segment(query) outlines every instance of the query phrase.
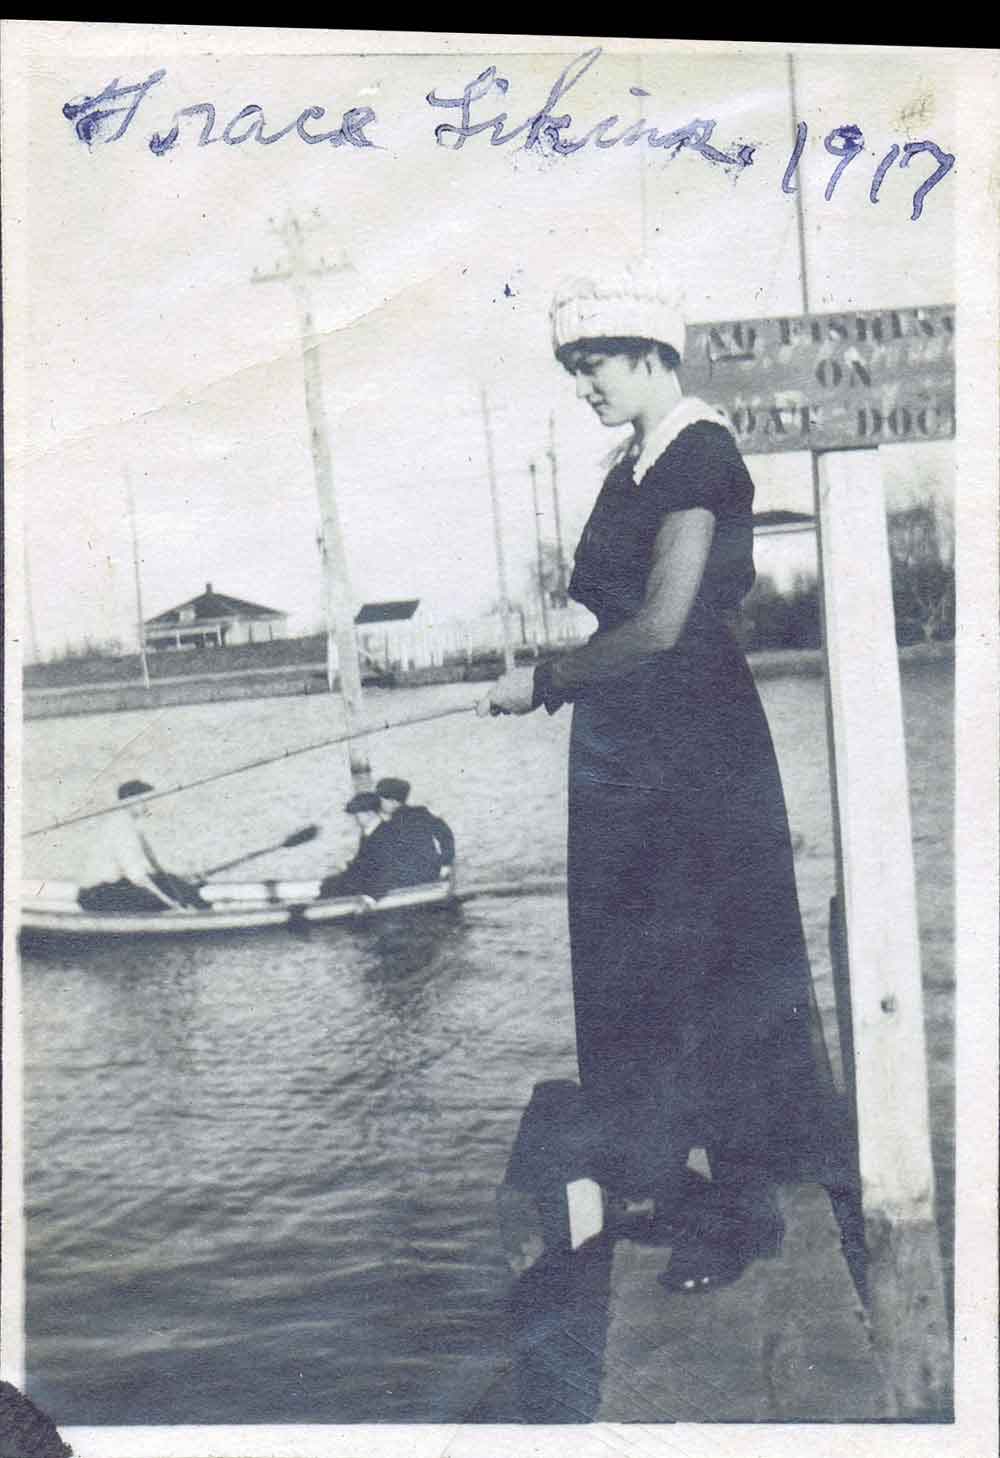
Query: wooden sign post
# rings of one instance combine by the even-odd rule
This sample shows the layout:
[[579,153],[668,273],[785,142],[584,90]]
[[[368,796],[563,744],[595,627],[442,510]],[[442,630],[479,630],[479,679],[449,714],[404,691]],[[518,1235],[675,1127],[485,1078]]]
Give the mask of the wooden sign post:
[[828,453],[818,459],[827,669],[830,683],[855,1065],[854,1078],[873,1337],[903,1416],[945,1410],[949,1403],[950,1355],[934,1197],[921,972],[908,784],[885,513],[878,451]]
[[744,454],[809,448],[815,465],[833,787],[845,918],[854,1054],[853,1076],[873,1337],[901,1417],[940,1414],[950,1406],[951,1366],[941,1261],[935,1217],[921,973],[908,784],[879,444],[945,438],[954,434],[953,310],[943,307],[697,325],[689,329],[684,364],[685,388],[726,410]]

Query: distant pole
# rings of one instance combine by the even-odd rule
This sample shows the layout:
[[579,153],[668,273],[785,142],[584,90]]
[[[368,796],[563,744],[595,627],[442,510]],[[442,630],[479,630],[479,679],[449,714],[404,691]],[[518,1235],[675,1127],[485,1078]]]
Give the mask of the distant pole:
[[546,588],[539,502],[537,484],[536,465],[533,460],[529,466],[532,492],[533,515],[535,527],[538,587],[541,611],[543,642],[546,647],[549,643],[549,632]]
[[27,539],[25,539],[23,550],[23,559],[25,591],[24,596],[27,634],[28,642],[28,662],[33,663],[40,662],[36,626],[34,614]]
[[559,607],[565,607],[567,600],[567,577],[563,543],[558,485],[558,473],[555,443],[555,423],[554,414],[550,414],[549,423],[549,438],[548,457],[550,463],[557,559],[556,564],[557,576],[556,600]]
[[484,386],[481,390],[481,403],[486,449],[494,534],[500,612],[503,640],[503,652],[505,671],[510,672],[516,665],[510,630],[509,616],[510,612],[503,544],[502,527],[495,469],[492,434],[487,393]]
[[126,468],[124,475],[131,535],[137,622],[137,635],[143,683],[146,690],[150,691],[150,681],[145,641],[145,629],[141,587],[140,559],[139,552],[134,500],[130,477]]
[[[808,264],[804,215],[804,208],[799,170],[802,166],[800,161],[796,177],[794,193],[796,210],[801,298],[803,313],[809,313]],[[792,138],[797,142],[799,125],[794,57],[790,53],[787,57]]]
[[[857,1139],[856,1088],[849,971],[847,965],[847,942],[844,924],[845,889],[833,707],[829,666],[829,625],[827,619],[826,567],[823,540],[823,513],[821,509],[820,469],[818,452],[810,451],[813,506],[817,547],[817,580],[826,671],[823,676],[825,704],[825,716],[834,849],[835,895],[831,903],[829,937],[833,986],[842,1067],[850,1121]],[[797,227],[800,293],[802,312],[807,315],[811,309],[803,195],[800,160],[796,173],[794,195]],[[792,144],[798,143],[799,124],[794,56],[789,52],[787,62]]]
[[297,308],[302,343],[305,397],[321,523],[320,546],[323,564],[324,602],[327,633],[327,678],[332,691],[336,656],[346,726],[349,734],[348,751],[351,776],[356,790],[370,785],[370,767],[366,741],[351,734],[363,713],[362,687],[354,624],[354,606],[336,498],[323,393],[319,348],[306,277],[342,271],[347,264],[328,265],[322,258],[318,266],[307,266],[302,223],[290,213],[277,230],[286,248],[286,263],[265,276],[255,269],[251,282],[287,281],[291,285]]

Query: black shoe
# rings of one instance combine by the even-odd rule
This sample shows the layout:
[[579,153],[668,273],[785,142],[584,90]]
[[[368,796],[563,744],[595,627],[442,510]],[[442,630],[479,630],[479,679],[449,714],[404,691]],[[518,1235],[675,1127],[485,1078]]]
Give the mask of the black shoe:
[[784,1222],[779,1214],[770,1213],[765,1217],[734,1219],[728,1229],[709,1233],[687,1233],[675,1244],[668,1269],[657,1277],[665,1290],[687,1294],[699,1294],[736,1281],[754,1260],[775,1258],[780,1252],[784,1234]]
[[667,1291],[685,1294],[704,1294],[717,1287],[734,1283],[743,1273],[752,1260],[737,1249],[691,1236],[675,1246],[668,1268],[657,1277],[658,1281]]

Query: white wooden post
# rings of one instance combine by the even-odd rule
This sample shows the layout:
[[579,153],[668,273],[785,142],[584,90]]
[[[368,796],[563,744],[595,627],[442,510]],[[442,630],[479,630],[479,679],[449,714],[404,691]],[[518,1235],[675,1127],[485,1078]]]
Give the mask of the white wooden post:
[[934,1201],[922,987],[909,797],[884,498],[877,450],[830,452],[819,456],[819,499],[826,633],[853,1024],[859,1148],[873,1333],[902,1416],[945,1411],[950,1405],[950,1354]]

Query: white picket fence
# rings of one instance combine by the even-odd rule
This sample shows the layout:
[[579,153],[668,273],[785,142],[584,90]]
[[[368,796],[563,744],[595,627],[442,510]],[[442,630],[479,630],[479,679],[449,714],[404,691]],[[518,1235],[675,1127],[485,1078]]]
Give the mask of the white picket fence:
[[[365,663],[371,667],[403,671],[469,661],[483,654],[502,652],[504,643],[502,622],[498,612],[471,619],[455,619],[439,623],[423,622],[387,623],[358,630],[358,644]],[[586,609],[574,604],[564,608],[549,608],[545,624],[540,610],[512,610],[509,617],[510,637],[515,650],[544,651],[545,647],[582,641],[594,631],[596,621]]]

